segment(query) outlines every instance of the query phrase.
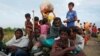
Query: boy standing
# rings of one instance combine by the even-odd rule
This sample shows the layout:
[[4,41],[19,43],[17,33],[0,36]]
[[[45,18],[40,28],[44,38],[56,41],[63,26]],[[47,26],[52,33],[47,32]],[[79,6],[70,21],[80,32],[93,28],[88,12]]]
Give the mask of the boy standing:
[[76,11],[73,10],[74,4],[75,3],[71,2],[68,4],[69,12],[68,10],[66,17],[68,19],[63,22],[66,23],[67,23],[67,27],[69,27],[76,26],[74,24],[77,19],[77,16]]
[[25,16],[26,19],[25,24],[25,28],[26,32],[25,35],[27,35],[28,29],[33,29],[33,25],[31,21],[30,22],[31,17],[29,13],[26,13]]

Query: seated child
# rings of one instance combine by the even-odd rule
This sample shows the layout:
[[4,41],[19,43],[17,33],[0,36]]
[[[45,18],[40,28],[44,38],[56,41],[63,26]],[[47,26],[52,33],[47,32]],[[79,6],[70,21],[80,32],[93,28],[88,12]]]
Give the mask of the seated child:
[[84,37],[83,39],[82,35],[78,34],[80,33],[79,28],[75,27],[71,27],[69,33],[70,38],[69,38],[71,42],[72,42],[70,46],[72,46],[71,50],[70,48],[71,52],[70,51],[71,55],[75,55],[82,51],[84,47]]
[[68,48],[69,44],[70,46],[70,42],[68,38],[69,38],[67,31],[67,28],[65,27],[63,28],[61,28],[60,33],[60,39],[56,40],[54,44],[50,53],[50,56],[68,56],[68,50],[69,52]]

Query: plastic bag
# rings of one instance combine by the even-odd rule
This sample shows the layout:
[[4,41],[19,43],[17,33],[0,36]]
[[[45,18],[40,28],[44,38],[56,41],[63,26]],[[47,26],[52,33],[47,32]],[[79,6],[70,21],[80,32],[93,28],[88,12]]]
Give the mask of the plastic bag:
[[52,47],[54,43],[55,42],[54,37],[50,37],[41,41],[43,45],[44,46],[48,47]]

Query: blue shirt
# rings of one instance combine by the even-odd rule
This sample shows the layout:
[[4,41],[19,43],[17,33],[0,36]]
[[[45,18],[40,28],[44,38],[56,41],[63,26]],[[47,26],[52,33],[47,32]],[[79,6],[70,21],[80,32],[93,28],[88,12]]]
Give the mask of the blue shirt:
[[67,23],[67,27],[70,27],[75,26],[74,21],[75,17],[77,16],[76,11],[71,10],[73,11],[68,11],[66,17],[68,21]]

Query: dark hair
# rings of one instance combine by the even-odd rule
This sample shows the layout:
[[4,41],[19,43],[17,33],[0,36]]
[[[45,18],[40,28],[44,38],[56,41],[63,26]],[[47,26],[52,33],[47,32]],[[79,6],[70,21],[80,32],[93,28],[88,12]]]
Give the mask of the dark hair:
[[69,36],[71,32],[79,33],[79,30],[77,26],[75,26],[68,28],[67,32],[68,30],[68,34]]
[[53,23],[54,27],[56,23],[54,22],[57,21],[59,20],[61,24],[62,23],[61,20],[61,18],[57,17],[55,17]]
[[35,16],[34,19],[34,21],[39,21],[39,17]]
[[61,35],[61,32],[66,32],[67,34],[69,29],[68,28],[64,26],[65,27],[61,27],[59,32]]
[[80,22],[80,20],[76,20],[79,22]]
[[0,34],[3,35],[4,35],[3,29],[4,28],[0,27]]
[[49,21],[47,19],[43,19],[42,22],[42,24],[45,24]]
[[67,6],[72,5],[74,8],[74,4],[75,3],[71,2],[67,4],[69,5]]
[[39,24],[42,23],[42,20],[39,20]]
[[79,28],[76,26],[75,25],[72,29],[72,32],[74,32],[78,33],[79,32]]
[[19,31],[22,33],[23,36],[23,33],[22,29],[18,28],[17,29],[15,32],[15,34],[18,30]]
[[30,15],[31,14],[27,13],[26,12],[25,17],[30,17]]
[[83,23],[86,24],[86,22]]
[[100,28],[98,28],[98,31],[100,31]]

